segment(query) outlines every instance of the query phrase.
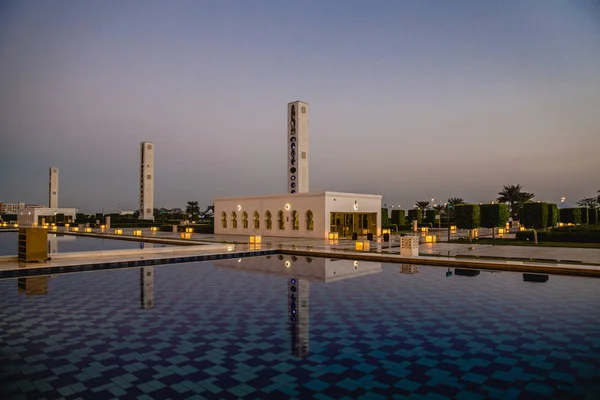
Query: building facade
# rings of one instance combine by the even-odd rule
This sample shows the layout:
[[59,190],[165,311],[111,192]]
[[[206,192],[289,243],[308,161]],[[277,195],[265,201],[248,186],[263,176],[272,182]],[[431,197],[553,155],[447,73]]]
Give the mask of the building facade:
[[18,210],[17,215],[17,221],[20,226],[31,226],[34,224],[41,224],[43,218],[47,222],[54,221],[57,214],[64,214],[66,221],[74,221],[77,210],[74,208],[23,208]]
[[308,103],[300,101],[296,101],[288,104],[288,137],[287,146],[288,160],[287,173],[288,177],[287,192],[291,194],[300,193],[309,193],[309,167],[308,144]]
[[25,208],[25,204],[26,203],[23,202],[19,203],[2,203],[1,209],[1,213],[4,214],[12,214],[10,215],[18,214],[19,210]]
[[142,142],[140,145],[140,206],[139,219],[150,220],[154,220],[153,210],[154,208],[154,203],[153,199],[154,195],[154,143],[150,142]]
[[59,171],[57,167],[49,167],[49,197],[48,208],[58,208],[58,185]]
[[382,196],[376,195],[329,192],[320,193],[303,193],[250,197],[218,198],[214,200],[215,210],[215,234],[233,234],[327,239],[330,233],[337,233],[339,238],[352,237],[353,232],[365,237],[369,232],[376,236],[381,235],[381,206]]

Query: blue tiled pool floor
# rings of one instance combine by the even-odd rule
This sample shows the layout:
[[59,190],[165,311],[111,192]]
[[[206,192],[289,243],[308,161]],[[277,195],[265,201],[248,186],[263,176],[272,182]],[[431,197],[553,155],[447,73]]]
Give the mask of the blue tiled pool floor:
[[2,399],[100,399],[122,398],[159,399],[173,398],[224,399],[248,398],[259,399],[370,399],[421,398],[426,399],[591,398],[600,387],[600,280],[553,276],[545,283],[524,282],[521,273],[482,273],[476,277],[445,276],[445,269],[421,267],[418,274],[399,274],[399,265],[384,265],[380,273],[329,283],[311,281],[297,292],[298,302],[306,302],[308,312],[296,334],[307,339],[308,352],[299,357],[290,334],[289,277],[214,268],[209,262],[146,268],[154,279],[145,282],[143,269],[117,270],[66,275],[30,282],[11,280],[0,281],[0,378]]

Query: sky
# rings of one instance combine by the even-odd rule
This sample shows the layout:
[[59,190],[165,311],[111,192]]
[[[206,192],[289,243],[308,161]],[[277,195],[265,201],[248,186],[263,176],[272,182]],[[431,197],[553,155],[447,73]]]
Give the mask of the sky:
[[139,142],[155,142],[155,207],[185,207],[186,201],[198,201],[202,208],[217,197],[286,193],[287,187],[287,103],[298,99],[309,103],[310,190],[381,194],[384,203],[411,207],[415,201],[460,197],[471,203],[493,201],[504,185],[520,184],[538,200],[558,202],[564,196],[573,203],[600,190],[600,1],[522,0],[491,1],[469,0],[287,1],[62,1],[10,0],[0,2],[0,202],[48,203],[48,166],[60,168],[59,205],[91,212],[137,209],[139,201]]

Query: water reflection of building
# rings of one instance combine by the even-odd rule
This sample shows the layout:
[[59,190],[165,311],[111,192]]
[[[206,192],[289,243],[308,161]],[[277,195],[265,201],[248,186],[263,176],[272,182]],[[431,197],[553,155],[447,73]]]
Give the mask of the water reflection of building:
[[26,294],[27,296],[44,295],[48,294],[48,280],[49,276],[35,276],[37,277],[18,278],[18,292]]
[[149,266],[140,268],[140,303],[142,309],[150,309],[154,307],[154,266]]
[[381,272],[382,268],[381,263],[331,259],[277,255],[279,256],[270,256],[223,260],[213,261],[213,265],[218,268],[228,268],[250,272],[271,274],[297,278],[320,282],[331,282]]
[[326,283],[382,272],[382,263],[361,262],[350,260],[342,260],[278,255],[280,256],[273,256],[233,259],[213,261],[213,265],[218,268],[232,269],[250,272],[278,275],[287,277],[287,288],[288,314],[291,354],[303,358],[309,355],[309,297],[310,281],[322,282]]

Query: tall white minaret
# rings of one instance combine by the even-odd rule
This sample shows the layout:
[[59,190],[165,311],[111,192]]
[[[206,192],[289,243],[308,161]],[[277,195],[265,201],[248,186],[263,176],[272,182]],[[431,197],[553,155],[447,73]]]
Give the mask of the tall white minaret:
[[150,220],[154,220],[153,210],[154,206],[153,198],[154,192],[154,143],[150,142],[141,142],[140,147],[140,202],[139,219]]
[[296,101],[288,104],[288,140],[287,144],[288,148],[288,177],[287,192],[292,194],[297,193],[309,193],[309,177],[308,136],[308,103],[300,101]]
[[50,167],[49,170],[49,208],[58,208],[58,184],[59,172],[57,167]]

